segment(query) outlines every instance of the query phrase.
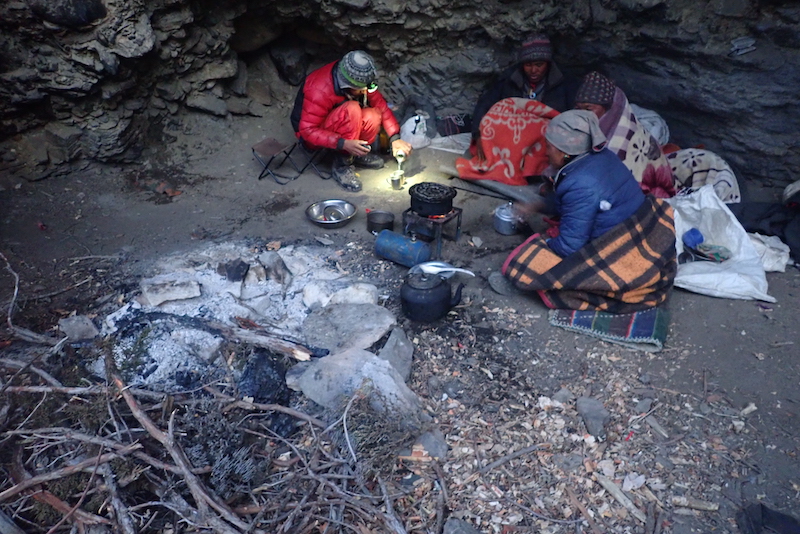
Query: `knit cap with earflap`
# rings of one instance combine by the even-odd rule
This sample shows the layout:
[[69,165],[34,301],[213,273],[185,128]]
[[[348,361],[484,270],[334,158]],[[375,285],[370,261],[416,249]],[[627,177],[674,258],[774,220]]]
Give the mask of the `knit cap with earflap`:
[[339,86],[344,88],[364,89],[374,82],[377,77],[377,72],[373,58],[365,52],[360,50],[356,50],[347,53],[340,61],[335,72]]
[[545,137],[548,142],[567,155],[576,156],[590,151],[597,152],[602,150],[607,140],[600,128],[597,117],[593,112],[584,110],[569,110],[553,118],[547,126]]

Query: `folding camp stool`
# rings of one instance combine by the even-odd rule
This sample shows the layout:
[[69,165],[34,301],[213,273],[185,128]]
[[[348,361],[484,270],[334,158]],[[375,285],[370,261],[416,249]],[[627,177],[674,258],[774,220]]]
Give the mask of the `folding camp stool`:
[[[289,144],[282,143],[274,138],[267,138],[252,147],[253,155],[263,168],[258,177],[259,181],[269,174],[278,184],[283,185],[298,178],[310,167],[319,176],[324,179],[330,179],[330,172],[320,169],[318,165],[328,151],[328,149],[310,150],[299,140]],[[287,161],[293,169],[288,172],[281,172]]]

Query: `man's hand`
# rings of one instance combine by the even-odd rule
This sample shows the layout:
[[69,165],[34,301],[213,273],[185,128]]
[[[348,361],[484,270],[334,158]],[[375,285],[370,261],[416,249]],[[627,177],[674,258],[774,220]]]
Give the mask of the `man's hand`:
[[475,144],[476,151],[476,155],[478,159],[479,162],[483,162],[487,159],[486,158],[482,145],[481,139],[479,136],[476,141],[476,146]]
[[413,150],[412,146],[407,142],[401,139],[398,139],[392,142],[392,156],[395,157],[399,151],[403,151],[406,155],[407,158]]
[[513,204],[513,212],[517,218],[524,220],[544,209],[546,205],[544,200],[535,199],[530,202],[518,202]]
[[345,140],[343,146],[343,150],[349,154],[358,157],[368,154],[371,150],[370,144],[366,141],[356,139],[352,140]]

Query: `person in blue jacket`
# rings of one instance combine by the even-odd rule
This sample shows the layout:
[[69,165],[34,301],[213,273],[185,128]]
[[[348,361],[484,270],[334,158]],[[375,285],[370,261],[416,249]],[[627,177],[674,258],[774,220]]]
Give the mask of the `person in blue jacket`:
[[561,257],[566,257],[633,215],[645,200],[645,196],[630,170],[619,159],[614,153],[605,148],[606,139],[601,130],[595,113],[583,110],[572,110],[561,114],[550,122],[545,133],[548,159],[557,173],[553,180],[553,193],[546,198],[548,212],[560,215],[559,235],[548,240],[549,247]]
[[600,310],[612,313],[629,313],[657,307],[666,301],[677,270],[673,209],[666,201],[644,194],[633,175],[616,154],[605,148],[606,139],[601,130],[596,115],[589,110],[569,110],[550,120],[544,135],[548,159],[557,172],[553,180],[553,191],[531,208],[560,215],[559,234],[553,238],[534,233],[505,259],[501,272],[519,289],[537,292],[546,306],[553,309]]

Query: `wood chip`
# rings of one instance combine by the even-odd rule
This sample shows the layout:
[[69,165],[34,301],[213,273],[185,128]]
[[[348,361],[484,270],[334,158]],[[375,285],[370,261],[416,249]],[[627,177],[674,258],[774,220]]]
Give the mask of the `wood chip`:
[[650,415],[645,418],[645,420],[652,429],[664,439],[668,439],[669,435],[667,431],[657,421],[654,416]]
[[691,509],[695,510],[706,511],[717,511],[719,508],[719,504],[712,502],[699,500],[691,497],[680,496],[676,496],[671,499],[672,505]]
[[612,480],[598,473],[595,473],[596,481],[607,491],[624,507],[637,519],[643,523],[646,521],[646,514],[637,507],[622,491]]

